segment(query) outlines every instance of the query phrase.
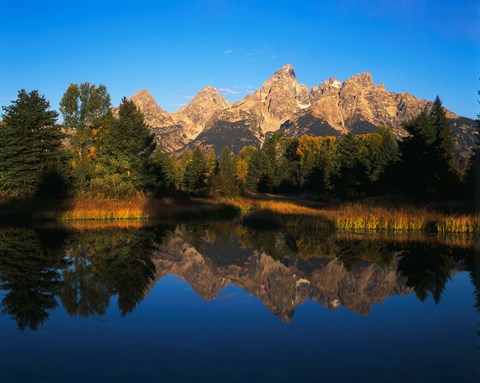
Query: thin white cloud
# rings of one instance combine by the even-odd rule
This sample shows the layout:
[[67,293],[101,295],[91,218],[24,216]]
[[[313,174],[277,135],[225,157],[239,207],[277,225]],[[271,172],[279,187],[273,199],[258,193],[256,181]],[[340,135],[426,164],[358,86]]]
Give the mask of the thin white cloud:
[[223,53],[224,54],[229,54],[233,53],[233,50],[231,49],[226,49],[228,50],[224,50]]
[[248,84],[250,85],[237,85],[233,86],[233,88],[238,89],[251,89],[253,88],[252,85]]
[[217,90],[221,93],[228,94],[239,94],[243,92],[238,91],[228,88],[220,88]]
[[194,98],[195,97],[191,95],[187,95],[182,97],[184,99],[190,100]]
[[175,103],[177,104],[173,104],[178,107],[182,107],[187,106],[187,104],[181,103]]

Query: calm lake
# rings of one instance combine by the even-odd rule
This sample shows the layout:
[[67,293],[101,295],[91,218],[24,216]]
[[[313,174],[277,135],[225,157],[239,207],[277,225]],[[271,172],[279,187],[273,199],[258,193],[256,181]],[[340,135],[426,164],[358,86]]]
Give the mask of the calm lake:
[[228,222],[160,225],[144,228],[124,227],[80,226],[68,229],[48,228],[0,228],[0,382],[133,382],[414,382],[479,382],[480,278],[479,259],[470,242],[460,238],[449,239],[323,234],[256,230]]

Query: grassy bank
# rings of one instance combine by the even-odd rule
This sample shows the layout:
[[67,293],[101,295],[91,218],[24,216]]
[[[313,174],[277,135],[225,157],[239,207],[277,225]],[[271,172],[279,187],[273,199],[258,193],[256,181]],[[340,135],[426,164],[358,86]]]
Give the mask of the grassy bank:
[[263,196],[262,198],[233,198],[220,201],[208,199],[188,199],[182,200],[164,199],[154,200],[143,197],[126,200],[105,199],[88,197],[71,199],[61,202],[3,201],[0,206],[0,220],[8,222],[18,219],[38,221],[56,221],[67,222],[128,220],[144,221],[154,219],[178,219],[182,220],[201,219],[229,219],[240,218],[244,224],[263,228],[286,227],[302,230],[331,230],[349,232],[413,232],[472,234],[480,233],[479,218],[468,214],[445,213],[434,209],[409,205],[378,206],[371,203],[349,203],[338,205],[316,203],[309,201],[291,198],[287,200],[276,199]]
[[242,198],[228,200],[228,203],[238,207],[245,218],[247,224],[253,224],[257,221],[263,225],[270,221],[274,225],[280,225],[302,229],[316,229],[359,232],[414,232],[418,231],[434,233],[452,233],[471,234],[480,232],[479,217],[465,214],[449,214],[430,209],[413,206],[400,206],[382,207],[359,203],[352,203],[335,206],[303,206],[299,203],[280,201],[257,200]]
[[126,200],[86,197],[81,197],[60,201],[31,201],[13,200],[0,202],[0,222],[41,222],[45,221],[64,222],[77,222],[96,221],[105,223],[113,221],[136,221],[140,224],[144,224],[147,220],[158,219],[233,219],[239,215],[239,209],[233,205],[214,200],[196,199],[175,200],[171,199],[151,199],[143,197],[139,197]]

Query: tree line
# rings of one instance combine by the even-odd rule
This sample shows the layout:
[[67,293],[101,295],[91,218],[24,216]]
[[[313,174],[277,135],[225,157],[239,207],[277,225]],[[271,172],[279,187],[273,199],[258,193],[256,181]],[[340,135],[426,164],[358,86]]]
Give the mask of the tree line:
[[61,99],[60,106],[63,122],[58,124],[58,113],[50,109],[49,102],[37,91],[20,90],[16,99],[8,106],[4,106],[0,128],[0,193],[11,196],[60,198],[79,194],[115,198],[131,198],[140,194],[158,197],[169,195],[199,195],[215,197],[226,197],[252,192],[282,193],[289,192],[308,192],[340,199],[382,194],[397,194],[416,199],[462,199],[475,197],[475,184],[478,180],[478,139],[470,159],[470,165],[462,171],[455,153],[452,131],[440,99],[436,98],[430,111],[424,111],[403,126],[409,136],[398,140],[391,129],[384,127],[373,133],[355,136],[350,134],[340,137],[289,137],[276,133],[269,137],[260,148],[246,146],[235,155],[227,147],[221,154],[196,147],[179,155],[166,153],[155,146],[154,136],[146,124],[142,113],[133,102],[124,98],[118,108],[112,108],[109,94],[105,86],[83,83],[70,85]]

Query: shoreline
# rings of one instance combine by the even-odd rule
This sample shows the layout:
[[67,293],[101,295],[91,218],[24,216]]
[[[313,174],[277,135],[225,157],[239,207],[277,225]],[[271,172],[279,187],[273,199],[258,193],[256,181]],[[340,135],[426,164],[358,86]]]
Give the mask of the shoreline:
[[365,233],[397,233],[464,234],[480,234],[480,217],[473,214],[444,213],[434,209],[406,204],[395,206],[374,206],[370,203],[362,202],[343,203],[339,205],[315,202],[303,199],[286,198],[282,199],[263,195],[262,198],[242,197],[218,200],[203,198],[195,198],[179,200],[173,199],[151,199],[139,197],[128,200],[118,200],[98,198],[74,198],[59,202],[51,201],[4,201],[0,205],[0,219],[1,223],[18,222],[51,222],[64,223],[85,222],[138,221],[142,226],[142,221],[165,219],[186,220],[238,220],[245,225],[262,229],[282,227],[301,230],[311,230]]

